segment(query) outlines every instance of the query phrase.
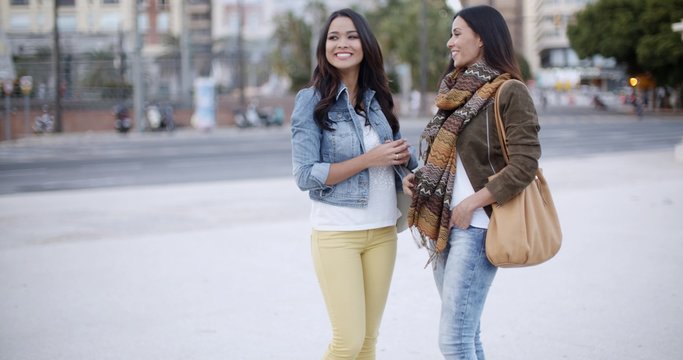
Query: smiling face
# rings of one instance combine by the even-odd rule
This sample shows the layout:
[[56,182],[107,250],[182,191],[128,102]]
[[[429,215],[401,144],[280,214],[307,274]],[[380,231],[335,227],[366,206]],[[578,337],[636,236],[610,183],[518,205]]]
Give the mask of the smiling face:
[[331,23],[327,34],[326,47],[326,58],[329,63],[343,73],[358,70],[363,59],[363,53],[361,40],[356,28],[350,18],[341,16],[334,19]]
[[451,36],[447,43],[447,47],[450,49],[452,58],[456,68],[466,67],[472,64],[478,60],[483,56],[483,44],[479,35],[475,33],[461,17],[456,17],[453,22],[452,27]]

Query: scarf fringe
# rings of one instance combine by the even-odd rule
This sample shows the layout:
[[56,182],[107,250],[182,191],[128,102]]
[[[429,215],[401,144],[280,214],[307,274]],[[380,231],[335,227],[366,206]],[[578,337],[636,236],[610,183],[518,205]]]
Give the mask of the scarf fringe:
[[433,263],[434,259],[440,254],[436,247],[436,241],[423,234],[416,226],[409,226],[410,232],[418,248],[425,248],[429,256],[427,261],[424,266],[425,270],[431,262],[433,267],[435,267],[437,263]]

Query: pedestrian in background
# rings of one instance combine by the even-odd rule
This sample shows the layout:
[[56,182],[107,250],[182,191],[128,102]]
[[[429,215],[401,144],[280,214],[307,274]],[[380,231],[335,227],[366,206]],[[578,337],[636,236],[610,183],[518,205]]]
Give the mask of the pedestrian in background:
[[312,77],[312,86],[302,90],[297,94],[291,119],[293,171],[300,189],[308,192],[312,201],[311,220],[313,229],[311,239],[314,264],[331,323],[333,335],[324,359],[375,359],[375,346],[394,268],[397,234],[396,222],[400,215],[397,205],[397,191],[401,191],[400,167],[416,168],[418,159],[409,151],[409,144],[401,137],[380,48],[365,19],[349,8],[331,13],[321,32],[316,53],[318,63]]
[[[438,112],[425,128],[422,136],[425,164],[412,175],[406,176],[403,181],[404,191],[413,196],[408,222],[419,234],[420,239],[430,251],[434,277],[442,301],[439,331],[440,350],[446,359],[485,359],[480,336],[480,320],[487,294],[497,270],[488,260],[485,254],[484,243],[493,203],[503,204],[522,191],[534,178],[541,152],[538,136],[539,124],[532,99],[525,85],[517,81],[506,84],[500,97],[500,104],[493,103],[498,87],[510,79],[521,79],[519,67],[515,59],[510,33],[501,14],[490,6],[476,6],[461,10],[454,18],[447,46],[451,53],[451,60],[440,85],[436,99]],[[507,136],[509,151],[509,165],[503,158],[496,128],[494,106],[500,108]],[[495,179],[487,180],[493,173],[500,173]]]

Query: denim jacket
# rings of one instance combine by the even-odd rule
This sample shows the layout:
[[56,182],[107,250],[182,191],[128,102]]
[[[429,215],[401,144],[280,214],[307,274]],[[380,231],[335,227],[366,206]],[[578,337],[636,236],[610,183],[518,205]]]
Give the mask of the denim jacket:
[[[320,129],[314,119],[314,109],[321,98],[319,93],[312,87],[301,90],[297,95],[291,119],[293,172],[298,186],[301,190],[308,191],[311,199],[334,205],[361,208],[367,206],[369,186],[369,171],[366,169],[335,185],[325,185],[331,164],[341,162],[358,156],[365,152],[361,120],[353,120],[358,116],[350,104],[346,87],[341,84],[334,104],[328,112],[331,127],[336,131],[328,131]],[[374,90],[367,90],[363,96],[363,101],[370,124],[378,134],[381,143],[390,140],[401,139],[400,131],[394,134],[376,99]],[[395,180],[397,191],[401,191],[401,180],[406,171],[395,165]],[[407,167],[412,170],[418,166],[417,157],[411,147],[411,157]]]

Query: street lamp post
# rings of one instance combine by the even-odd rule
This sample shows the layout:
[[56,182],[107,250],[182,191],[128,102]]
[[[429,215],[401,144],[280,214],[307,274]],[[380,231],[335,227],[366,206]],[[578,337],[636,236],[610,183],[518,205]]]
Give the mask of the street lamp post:
[[2,84],[3,89],[5,96],[5,140],[11,140],[11,101],[10,99],[14,89],[14,79],[5,79]]
[[61,92],[61,85],[62,79],[60,71],[60,61],[61,56],[59,40],[58,15],[59,2],[55,0],[53,10],[53,54],[52,65],[55,82],[54,87],[55,113],[54,120],[54,132],[62,132]]
[[420,99],[419,110],[420,114],[424,114],[425,110],[425,94],[427,90],[427,78],[428,74],[427,65],[429,60],[428,56],[429,56],[427,48],[428,39],[427,18],[427,7],[426,0],[422,0],[419,14],[420,18],[419,23],[420,35],[419,33],[420,42],[419,46],[420,54],[419,64],[420,68]]
[[237,0],[238,24],[237,45],[238,69],[238,78],[239,96],[240,110],[244,113],[246,110],[245,85],[245,79],[246,73],[245,69],[244,48],[243,29],[244,31],[244,6],[242,0]]
[[190,49],[189,28],[186,0],[181,0],[180,4],[181,6],[181,24],[180,42],[181,64],[181,100],[184,105],[191,103],[191,87],[190,60],[191,58]]
[[[683,139],[678,143],[675,148],[675,157],[678,161],[682,161],[683,163]],[[681,34],[681,38],[683,41],[683,18],[680,22],[672,24],[672,30]],[[679,96],[680,98],[680,93]],[[675,103],[674,106],[675,108]]]
[[134,49],[133,54],[133,62],[132,66],[133,78],[133,90],[134,96],[133,101],[135,122],[137,128],[141,133],[145,128],[143,117],[144,93],[144,83],[142,78],[141,49],[142,46],[140,36],[139,21],[138,17],[139,13],[139,9],[138,0],[132,1],[133,11],[133,45]]

